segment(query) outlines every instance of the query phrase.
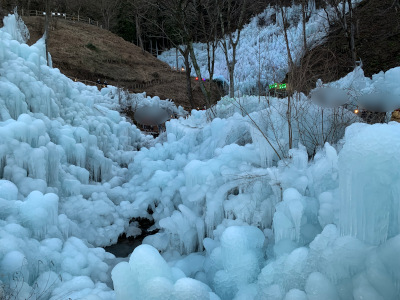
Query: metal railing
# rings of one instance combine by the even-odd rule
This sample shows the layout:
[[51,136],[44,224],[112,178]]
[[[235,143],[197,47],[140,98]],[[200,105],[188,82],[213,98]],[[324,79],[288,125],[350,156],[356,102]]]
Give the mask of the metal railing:
[[[86,23],[92,25],[102,28],[103,28],[103,24],[100,22],[90,18],[78,15],[74,15],[65,13],[55,12],[51,12],[51,17],[59,18],[64,19],[69,21]],[[24,16],[46,16],[46,12],[42,11],[34,10],[29,10],[27,11],[22,9],[21,11],[21,15]]]

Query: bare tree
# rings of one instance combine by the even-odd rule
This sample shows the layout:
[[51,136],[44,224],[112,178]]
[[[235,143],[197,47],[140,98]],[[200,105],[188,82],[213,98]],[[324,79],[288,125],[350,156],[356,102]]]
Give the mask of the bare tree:
[[302,24],[303,38],[303,42],[304,54],[307,50],[307,44],[306,31],[307,13],[307,0],[302,0],[301,4],[302,8]]
[[105,29],[110,30],[112,22],[116,17],[120,7],[121,1],[122,0],[100,0],[96,2],[102,16],[104,23]]
[[355,44],[355,30],[356,18],[354,13],[354,9],[351,0],[347,0],[349,11],[349,15],[350,27],[347,33],[347,34],[349,41],[351,54],[353,62],[353,63],[356,67],[357,56]]
[[83,0],[67,0],[66,3],[67,9],[75,14],[76,13],[79,19],[80,13],[81,15],[81,11],[86,5],[87,1]]
[[193,4],[195,9],[195,15],[196,23],[200,27],[196,26],[193,28],[196,33],[196,27],[200,30],[200,34],[206,42],[207,50],[207,67],[209,75],[209,84],[206,86],[202,78],[201,70],[197,60],[193,45],[194,41],[194,35],[190,34],[192,38],[188,40],[188,44],[191,60],[197,76],[200,80],[200,88],[205,98],[207,107],[210,108],[212,103],[211,98],[212,78],[213,78],[215,58],[215,51],[218,43],[217,36],[217,28],[219,20],[219,16],[213,8],[214,6],[214,0],[193,0]]
[[392,5],[391,6],[392,9],[393,7],[396,11],[397,12],[400,7],[400,1],[398,0],[394,0]]
[[218,10],[220,21],[220,26],[222,37],[221,43],[225,58],[229,74],[229,80],[230,84],[229,89],[229,96],[234,97],[235,84],[234,81],[234,74],[236,62],[236,51],[240,39],[241,31],[246,21],[245,15],[246,11],[249,7],[250,0],[216,0],[216,9]]
[[50,30],[49,25],[51,14],[50,0],[45,0],[45,14],[46,12],[45,19],[45,28],[44,32],[45,44],[45,53],[48,66],[50,64],[48,50],[48,46],[49,32]]
[[[350,54],[354,65],[356,65],[357,57],[357,53],[355,45],[355,38],[357,19],[355,12],[355,7],[353,7],[352,0],[324,0],[326,4],[330,5],[334,9],[336,14],[335,19],[341,26],[345,34],[349,44]],[[348,14],[346,14],[346,5],[348,9]],[[338,8],[341,4],[341,10]]]
[[[192,64],[198,78],[202,78],[201,70],[197,60],[193,45],[198,34],[198,24],[202,22],[203,14],[208,7],[209,11],[211,8],[206,5],[212,2],[211,1],[199,0],[165,0],[156,4],[156,6],[163,18],[162,24],[156,24],[158,28],[162,31],[174,47],[177,49],[184,59],[187,84],[187,94],[192,107],[193,109],[195,107],[193,101],[191,83],[191,66]],[[207,107],[211,107],[211,101],[210,90],[207,89],[203,81],[199,79],[200,88],[204,96]],[[203,20],[205,29],[207,21]],[[209,64],[213,65],[213,62]]]
[[127,0],[125,4],[129,4],[128,11],[123,12],[127,17],[134,22],[135,26],[136,40],[136,45],[142,49],[142,53],[145,54],[145,47],[143,39],[143,28],[144,24],[143,24],[146,20],[151,19],[152,21],[147,23],[155,22],[156,17],[152,11],[157,7],[154,0]]
[[280,8],[283,30],[285,41],[287,52],[288,69],[287,102],[287,113],[286,111],[288,126],[289,148],[290,150],[293,145],[293,137],[292,116],[292,95],[294,91],[294,87],[292,77],[292,72],[294,68],[294,64],[289,43],[288,35],[287,31],[289,24],[286,15],[286,11],[283,5],[281,5]]
[[193,25],[193,19],[195,15],[191,1],[192,0],[167,0],[163,1],[155,1],[151,3],[153,9],[159,12],[163,21],[160,23],[153,19],[143,16],[145,19],[161,31],[163,35],[164,35],[183,57],[185,66],[184,68],[187,84],[187,93],[188,99],[192,108],[195,108],[193,100],[191,80],[191,74],[190,53],[189,42],[193,40],[193,30],[190,30]]
[[218,43],[218,26],[219,22],[218,13],[214,8],[213,4],[214,0],[203,0],[204,6],[205,11],[206,9],[206,14],[201,14],[201,29],[206,41],[207,51],[207,66],[209,74],[210,83],[209,90],[211,90],[211,82],[213,78],[215,62],[215,53]]
[[138,9],[136,9],[135,16],[135,27],[136,31],[137,43],[142,50],[142,53],[144,53],[144,47],[142,38],[141,21],[141,16],[139,13]]

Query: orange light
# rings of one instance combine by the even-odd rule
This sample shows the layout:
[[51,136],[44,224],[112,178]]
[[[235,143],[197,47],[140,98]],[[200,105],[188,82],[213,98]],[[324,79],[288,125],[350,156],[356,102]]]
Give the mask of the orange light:
[[357,110],[356,108],[354,111],[355,114],[358,114],[359,112],[358,108]]

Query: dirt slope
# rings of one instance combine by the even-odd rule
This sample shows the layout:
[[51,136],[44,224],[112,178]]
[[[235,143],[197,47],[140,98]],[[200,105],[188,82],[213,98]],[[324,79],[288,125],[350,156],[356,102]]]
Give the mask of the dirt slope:
[[[87,80],[95,82],[99,78],[102,82],[106,79],[109,84],[123,86],[135,92],[141,92],[146,91],[149,96],[158,96],[162,99],[169,99],[189,110],[190,105],[186,95],[186,81],[183,73],[172,71],[170,67],[146,52],[142,52],[140,48],[107,31],[95,26],[83,23],[69,21],[53,18],[49,39],[49,51],[52,56],[54,67],[59,68],[62,73],[72,78],[80,80]],[[29,44],[33,44],[43,35],[44,23],[44,17],[23,17],[31,33]],[[195,106],[202,107],[204,102],[198,83],[193,79],[193,90]]]

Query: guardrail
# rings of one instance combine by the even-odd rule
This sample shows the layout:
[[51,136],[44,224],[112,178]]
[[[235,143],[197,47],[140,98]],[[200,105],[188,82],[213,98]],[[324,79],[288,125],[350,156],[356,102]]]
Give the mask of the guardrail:
[[[51,12],[51,17],[60,18],[71,21],[81,22],[96,26],[102,28],[103,28],[103,24],[96,20],[78,15],[73,15],[65,13],[53,12]],[[31,10],[25,11],[22,8],[21,15],[24,16],[46,16],[46,12],[42,11],[35,10]]]

